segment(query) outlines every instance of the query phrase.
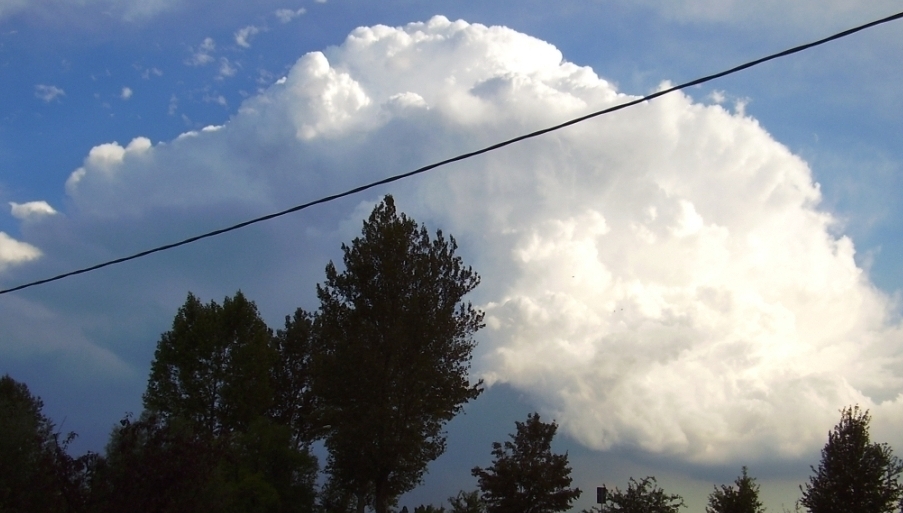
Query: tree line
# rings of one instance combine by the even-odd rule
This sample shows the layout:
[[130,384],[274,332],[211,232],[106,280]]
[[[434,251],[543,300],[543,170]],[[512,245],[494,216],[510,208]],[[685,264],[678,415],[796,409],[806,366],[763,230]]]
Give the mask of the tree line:
[[[420,484],[429,464],[446,450],[445,425],[484,390],[482,381],[470,381],[469,372],[476,334],[483,326],[483,313],[463,298],[481,282],[479,276],[458,257],[455,239],[427,229],[396,209],[392,196],[386,196],[363,224],[361,235],[343,247],[342,271],[329,262],[324,282],[315,288],[321,306],[313,313],[298,308],[277,331],[267,326],[254,303],[240,292],[219,302],[203,302],[191,292],[158,342],[139,416],[125,415],[112,431],[104,452],[73,457],[66,450],[76,434],[63,434],[42,412],[42,401],[9,375],[0,378],[0,512],[259,512],[386,513],[398,510],[398,497]],[[554,454],[550,448],[558,426],[531,413],[505,442],[492,443],[492,465],[471,469],[478,488],[448,499],[449,513],[550,513],[568,510],[583,491],[573,487],[567,454]],[[869,414],[854,407],[843,410],[797,507],[815,513],[900,511],[903,492],[899,479],[903,466],[886,444],[871,443],[868,433]],[[651,475],[602,494],[598,505],[582,513],[675,513],[685,506],[681,496],[664,492]],[[762,513],[758,486],[745,468],[733,484],[714,488],[706,513]],[[322,442],[328,453],[323,469],[311,449]],[[420,505],[414,513],[445,512],[444,506]]]

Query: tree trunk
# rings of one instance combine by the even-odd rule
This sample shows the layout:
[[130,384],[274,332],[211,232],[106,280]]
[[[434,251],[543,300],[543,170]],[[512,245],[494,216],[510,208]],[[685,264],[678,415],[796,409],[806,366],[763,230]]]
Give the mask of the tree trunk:
[[357,513],[365,513],[366,502],[364,493],[357,493],[356,496],[356,507]]
[[389,500],[386,480],[380,479],[375,483],[374,498],[374,507],[375,513],[388,513],[388,502]]

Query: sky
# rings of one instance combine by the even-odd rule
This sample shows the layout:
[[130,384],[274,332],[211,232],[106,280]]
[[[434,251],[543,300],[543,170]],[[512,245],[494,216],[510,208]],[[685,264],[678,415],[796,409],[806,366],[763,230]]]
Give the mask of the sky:
[[[399,505],[438,504],[459,490],[477,487],[469,469],[490,464],[491,442],[503,440],[533,410],[560,425],[555,449],[569,453],[575,484],[585,491],[577,508],[592,506],[596,485],[625,488],[628,478],[655,475],[666,491],[683,495],[690,511],[702,511],[713,485],[732,482],[744,464],[759,481],[768,510],[791,509],[843,407],[856,403],[872,412],[872,437],[903,453],[903,322],[903,211],[897,198],[903,186],[902,22],[894,22],[814,49],[444,168],[175,250],[0,297],[0,371],[28,384],[57,424],[80,435],[72,450],[101,450],[113,425],[127,412],[139,412],[155,345],[190,291],[209,302],[243,290],[274,329],[298,307],[316,309],[315,286],[383,194],[393,194],[400,209],[430,228],[454,235],[461,255],[483,278],[469,299],[487,313],[471,371],[488,389],[448,426],[449,451],[432,464],[422,486],[404,497]],[[142,0],[0,0],[0,206],[0,288],[12,287],[264,215],[589,113],[900,11],[900,2],[836,0],[785,2],[607,0],[510,2]]]

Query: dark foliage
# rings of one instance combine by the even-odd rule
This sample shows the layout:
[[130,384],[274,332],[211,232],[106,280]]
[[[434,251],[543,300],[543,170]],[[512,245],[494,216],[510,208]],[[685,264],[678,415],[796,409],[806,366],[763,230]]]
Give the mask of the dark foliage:
[[868,429],[871,418],[868,413],[855,406],[841,410],[841,420],[828,435],[828,441],[822,452],[822,457],[818,468],[812,468],[814,474],[801,490],[803,494],[800,504],[812,513],[837,513],[855,511],[859,513],[888,513],[900,510],[903,491],[899,480],[903,465],[888,445],[871,442]]
[[217,437],[235,431],[246,430],[257,417],[267,414],[272,406],[274,395],[269,376],[277,357],[271,343],[272,333],[261,318],[255,305],[239,291],[234,298],[226,298],[222,306],[213,301],[206,305],[190,293],[174,319],[171,331],[164,333],[158,343],[144,400],[146,410],[165,421],[172,417],[191,424],[191,429],[199,436]]
[[253,511],[280,512],[306,512],[312,509],[314,500],[313,483],[316,476],[316,463],[307,452],[297,450],[292,446],[288,427],[273,423],[270,419],[259,417],[245,432],[233,433],[228,437],[210,438],[195,434],[190,423],[173,417],[164,422],[152,413],[134,422],[126,418],[115,432],[107,449],[108,459],[100,474],[103,483],[94,491],[98,494],[99,511],[172,512],[212,511],[239,512]]
[[95,454],[90,453],[78,458],[72,458],[65,449],[75,436],[74,432],[64,436],[55,430],[54,424],[42,413],[43,401],[32,395],[26,385],[4,375],[0,380],[0,512],[11,513],[75,512],[86,511],[90,504],[89,492],[94,470],[100,458]]
[[314,396],[310,393],[311,377],[311,361],[315,337],[313,331],[314,327],[313,316],[301,309],[297,309],[293,317],[286,316],[284,329],[278,330],[272,342],[276,357],[271,369],[270,382],[274,394],[270,415],[277,423],[291,427],[292,442],[297,448],[307,447],[316,436],[311,421],[315,409]]
[[478,489],[470,492],[461,491],[455,496],[448,499],[450,506],[450,513],[485,513],[485,506],[481,498]]
[[421,505],[414,508],[413,513],[445,513],[445,508],[441,506],[437,507],[432,505]]
[[754,478],[749,477],[747,467],[743,466],[741,475],[734,482],[734,486],[721,485],[720,490],[718,487],[710,494],[706,513],[764,513],[765,509],[759,499],[759,487]]
[[615,489],[614,492],[610,492],[605,503],[599,506],[584,511],[584,513],[678,513],[680,508],[684,507],[684,501],[679,495],[666,493],[658,485],[655,477],[646,477],[639,481],[631,477],[626,490]]
[[343,247],[345,271],[339,272],[331,262],[326,268],[326,282],[316,288],[321,305],[316,319],[317,345],[314,354],[314,379],[312,383],[323,438],[329,451],[327,469],[332,487],[353,498],[359,511],[369,504],[378,513],[385,513],[399,495],[419,484],[428,463],[445,451],[444,425],[468,402],[480,395],[482,383],[470,384],[468,377],[474,333],[482,327],[483,314],[461,299],[478,285],[480,278],[455,255],[456,243],[438,232],[434,238],[413,220],[397,212],[392,197],[387,195],[364,223],[362,235]]
[[196,436],[189,422],[174,420],[165,423],[158,415],[147,415],[135,421],[126,416],[114,432],[107,447],[107,462],[101,470],[101,487],[95,488],[100,511],[112,513],[119,511],[150,512],[179,512],[200,511],[215,504],[212,480],[223,448],[212,438]]
[[311,511],[314,505],[317,464],[308,447],[310,433],[307,403],[310,319],[301,312],[286,322],[286,328],[275,336],[260,317],[255,305],[240,292],[220,305],[212,301],[205,305],[190,293],[174,319],[172,330],[161,335],[144,399],[146,410],[137,422],[126,417],[113,434],[107,451],[108,459],[101,475],[107,485],[96,494],[105,511],[144,511],[153,512],[214,511],[234,512],[259,511],[279,513]]
[[557,423],[543,423],[535,412],[524,423],[516,422],[516,433],[511,435],[512,441],[493,443],[492,454],[494,458],[492,465],[484,470],[476,466],[471,473],[478,478],[483,501],[488,513],[549,513],[568,510],[571,504],[582,492],[578,489],[570,489],[571,477],[567,454],[562,455],[552,454],[551,443],[557,430]]

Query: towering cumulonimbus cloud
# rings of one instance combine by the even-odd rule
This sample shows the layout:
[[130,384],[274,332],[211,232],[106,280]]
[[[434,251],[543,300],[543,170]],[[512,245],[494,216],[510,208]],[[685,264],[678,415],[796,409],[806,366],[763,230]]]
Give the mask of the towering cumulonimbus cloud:
[[[819,447],[839,408],[855,403],[900,417],[902,335],[893,299],[877,289],[856,262],[853,242],[840,233],[830,213],[819,208],[820,192],[807,165],[744,113],[674,94],[399,183],[390,190],[410,216],[453,235],[484,280],[474,298],[487,313],[474,370],[490,383],[507,383],[529,394],[575,438],[591,448],[636,447],[700,463],[721,463],[763,457],[795,457]],[[303,56],[282,80],[245,102],[230,122],[156,145],[141,137],[124,146],[112,143],[94,148],[66,185],[71,202],[66,223],[89,239],[94,224],[115,222],[154,226],[154,212],[251,212],[282,207],[399,172],[632,99],[590,69],[567,62],[554,46],[512,30],[435,17],[427,22],[356,29],[341,46]],[[311,220],[304,230],[274,223],[265,234],[273,248],[288,238],[300,241],[296,248],[335,247],[358,230],[361,216],[384,189],[361,198],[361,207],[341,220]],[[253,259],[209,263],[207,270],[222,266],[278,288],[278,274],[306,256],[256,248]],[[176,278],[155,275],[153,287]],[[321,275],[304,276],[310,290]]]

